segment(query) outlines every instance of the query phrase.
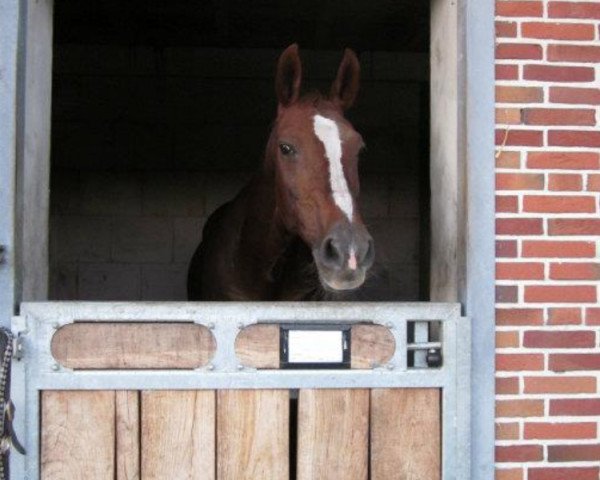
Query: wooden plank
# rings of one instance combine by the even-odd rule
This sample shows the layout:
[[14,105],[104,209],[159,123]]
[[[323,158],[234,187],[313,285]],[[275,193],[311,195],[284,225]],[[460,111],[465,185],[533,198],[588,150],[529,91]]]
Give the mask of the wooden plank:
[[110,322],[90,323],[82,322],[67,325],[59,329],[52,338],[51,349],[54,358],[65,367],[75,369],[193,369],[206,365],[213,356],[215,349],[215,342],[212,334],[205,326],[189,323],[133,323]]
[[441,436],[440,413],[440,391],[436,389],[373,389],[371,395],[371,480],[418,480],[422,479],[437,480],[441,479]]
[[389,329],[380,325],[370,325],[360,324],[352,326],[351,333],[351,368],[356,369],[366,369],[373,368],[374,365],[382,365],[390,361],[395,351],[395,341],[393,336]]
[[142,423],[141,470],[143,480],[155,480],[174,479],[215,480],[215,391],[142,391]]
[[322,389],[320,390],[301,390],[299,394],[298,427],[297,480],[343,479],[348,480],[366,480],[368,473],[369,399],[369,389]]
[[241,364],[250,367],[261,369],[278,369],[280,365],[280,329],[278,325],[272,324],[255,324],[247,327],[241,330],[236,339],[235,346],[236,355]]
[[217,479],[224,480],[289,479],[289,390],[222,390],[218,392],[217,408],[218,412],[217,433],[218,442],[217,451]]
[[[261,369],[278,369],[280,365],[280,334],[278,325],[257,324],[246,327],[239,333],[235,343],[236,354],[241,364],[249,367]],[[377,325],[360,324],[352,326],[351,337],[351,367],[355,369],[366,369],[373,368],[373,365],[381,365],[387,363],[393,356],[395,349],[394,337],[387,327]]]
[[140,480],[140,453],[139,436],[140,432],[139,417],[139,392],[135,391],[116,391],[116,480]]
[[61,480],[68,479],[105,480],[114,478],[115,420],[115,393],[111,391],[44,391],[41,395],[42,420],[41,435],[41,479],[46,480]]

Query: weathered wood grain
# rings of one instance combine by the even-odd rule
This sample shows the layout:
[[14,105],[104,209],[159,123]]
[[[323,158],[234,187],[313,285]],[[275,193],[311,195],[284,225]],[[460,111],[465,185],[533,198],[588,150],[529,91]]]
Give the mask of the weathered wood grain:
[[250,367],[261,369],[278,369],[280,365],[280,329],[278,325],[270,324],[255,324],[247,327],[241,330],[238,335],[235,342],[235,347],[236,355],[241,364]]
[[372,325],[360,324],[358,325],[353,325],[351,331],[351,368],[356,369],[366,369],[373,368],[374,365],[381,365],[387,363],[393,357],[395,350],[395,341],[393,336],[389,329],[380,325]]
[[115,391],[116,411],[116,480],[140,480],[140,447],[139,443],[140,439],[139,411],[140,405],[138,391]]
[[[270,324],[255,324],[247,327],[240,331],[235,344],[236,354],[241,364],[250,367],[261,369],[278,369],[280,365],[280,334],[278,325]],[[376,325],[358,324],[351,327],[351,369],[369,369],[376,365],[385,364],[391,359],[395,351],[395,342],[392,333],[384,326]]]
[[41,395],[41,479],[46,480],[69,480],[74,479],[105,480],[114,478],[115,434],[115,391],[44,391]]
[[142,391],[141,473],[144,480],[163,480],[167,479],[188,480],[215,480],[215,391]]
[[371,393],[371,480],[439,480],[441,476],[441,436],[440,413],[440,391],[436,389],[374,389]]
[[217,427],[218,431],[217,462],[217,479],[222,480],[255,480],[260,479],[287,480],[289,476],[289,392],[285,390],[220,390],[217,395],[217,406],[218,414]]
[[215,341],[213,335],[205,326],[189,323],[128,323],[114,322],[100,323],[82,322],[67,325],[59,329],[52,338],[51,347],[52,354],[59,363],[68,368],[80,369],[193,369],[206,365],[213,356],[215,349]]
[[297,480],[308,480],[341,479],[348,480],[366,480],[368,475],[369,399],[369,389],[323,389],[321,390],[301,390],[299,394],[298,427]]

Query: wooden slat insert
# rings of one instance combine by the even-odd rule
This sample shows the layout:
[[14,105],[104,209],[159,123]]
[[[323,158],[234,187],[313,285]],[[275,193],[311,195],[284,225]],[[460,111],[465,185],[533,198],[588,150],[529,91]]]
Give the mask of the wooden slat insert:
[[219,480],[289,479],[289,394],[288,390],[220,390],[217,395],[217,406],[218,414],[217,427],[218,431],[217,476]]
[[140,453],[139,436],[140,432],[139,417],[139,391],[116,391],[116,480],[140,480]]
[[235,348],[236,354],[241,364],[250,367],[261,369],[278,369],[280,364],[280,330],[278,325],[256,324],[247,327],[240,331],[235,342]]
[[96,323],[82,323],[68,324],[59,329],[52,338],[51,347],[52,354],[59,363],[68,368],[77,369],[193,369],[206,365],[213,356],[215,349],[215,342],[212,334],[205,326],[189,323],[124,323],[118,322]]
[[441,436],[440,413],[440,391],[436,389],[373,389],[371,395],[371,480],[416,480],[420,479],[437,480],[441,479]]
[[369,399],[369,389],[324,389],[322,390],[301,390],[299,394],[298,427],[298,443],[297,480],[307,480],[341,479],[348,480],[366,480],[368,473]]
[[[239,333],[235,344],[236,354],[242,365],[260,369],[279,369],[280,335],[279,326],[274,324],[257,324],[246,327]],[[356,369],[369,369],[376,365],[386,364],[392,357],[395,351],[395,342],[392,333],[385,326],[366,324],[352,325],[351,338],[351,368]]]
[[215,480],[215,391],[142,391],[142,442],[141,449],[142,455],[141,464],[142,476],[144,480],[188,479]]
[[[115,431],[115,393],[111,391],[43,391],[41,395],[42,420],[41,435],[41,479],[48,480],[80,479],[93,480],[114,479]],[[35,451],[28,454],[35,455]]]
[[373,368],[374,365],[381,365],[386,363],[393,357],[395,350],[395,341],[393,336],[389,329],[380,325],[372,325],[360,324],[358,325],[353,325],[351,331],[351,368],[356,369],[366,369]]

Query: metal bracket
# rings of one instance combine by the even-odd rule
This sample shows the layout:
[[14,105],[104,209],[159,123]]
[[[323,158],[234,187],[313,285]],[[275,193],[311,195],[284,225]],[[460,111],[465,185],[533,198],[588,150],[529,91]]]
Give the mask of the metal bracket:
[[25,353],[25,341],[24,336],[29,333],[26,327],[26,321],[24,317],[18,316],[12,317],[12,331],[14,336],[13,345],[13,360],[17,361],[21,361],[24,357]]

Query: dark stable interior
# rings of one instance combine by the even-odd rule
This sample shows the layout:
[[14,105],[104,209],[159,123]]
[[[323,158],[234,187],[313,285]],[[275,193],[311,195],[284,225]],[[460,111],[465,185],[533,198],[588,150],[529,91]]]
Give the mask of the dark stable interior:
[[375,272],[361,298],[381,300],[429,300],[429,2],[386,0],[376,2],[308,1],[132,1],[102,0],[91,2],[60,0],[55,1],[52,117],[51,240],[51,299],[118,300],[185,300],[186,266],[200,238],[202,224],[214,209],[232,197],[259,165],[276,109],[274,78],[276,60],[285,47],[297,41],[303,61],[303,89],[328,91],[345,47],[353,48],[361,61],[361,92],[348,117],[368,144],[360,165],[362,214],[376,244],[377,262],[385,267]]

